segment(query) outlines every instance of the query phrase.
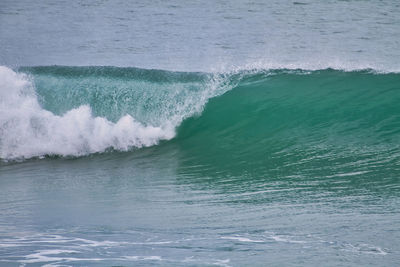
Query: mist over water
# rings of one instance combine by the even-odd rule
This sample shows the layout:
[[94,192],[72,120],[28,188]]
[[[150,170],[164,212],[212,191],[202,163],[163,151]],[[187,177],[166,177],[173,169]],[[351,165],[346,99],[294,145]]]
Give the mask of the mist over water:
[[400,260],[400,188],[399,184],[400,164],[400,6],[396,1],[157,1],[42,1],[37,3],[4,0],[0,5],[0,266],[276,266],[395,266]]

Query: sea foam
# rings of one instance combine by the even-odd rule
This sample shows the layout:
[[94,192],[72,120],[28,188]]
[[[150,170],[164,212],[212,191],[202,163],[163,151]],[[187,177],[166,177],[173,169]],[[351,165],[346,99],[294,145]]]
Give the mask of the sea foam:
[[[210,98],[220,95],[234,87],[233,83],[229,82],[229,75],[215,74],[205,75],[205,79],[195,85],[189,84],[185,85],[185,81],[177,81],[165,87],[165,84],[160,83],[160,88],[150,88],[151,92],[141,88],[129,88],[129,90],[139,90],[132,96],[138,98],[133,105],[149,106],[149,103],[160,110],[149,111],[147,121],[135,116],[135,112],[123,114],[116,120],[112,120],[105,116],[97,116],[88,102],[72,108],[60,114],[44,108],[40,100],[42,96],[38,95],[35,87],[34,76],[15,71],[5,66],[0,66],[0,160],[15,160],[52,155],[63,156],[80,156],[102,152],[110,149],[122,151],[156,145],[162,140],[172,139],[176,134],[176,128],[181,124],[183,120],[196,114],[200,114]],[[113,107],[123,104],[114,99],[115,95],[110,95]],[[56,95],[59,84],[49,82],[48,86],[54,86],[54,92]],[[128,79],[137,79],[139,74],[129,73]],[[107,86],[115,86],[104,84],[103,92],[107,92]],[[116,92],[123,95],[128,92]],[[143,96],[139,95],[142,90]],[[63,99],[67,101],[72,99]]]
[[87,104],[69,111],[60,117],[42,108],[38,101],[34,86],[27,75],[18,73],[4,66],[0,66],[0,158],[7,159],[27,158],[48,155],[75,156],[85,155],[90,153],[101,152],[109,148],[121,150],[127,150],[134,147],[140,148],[157,144],[161,140],[167,140],[173,138],[175,134],[174,125],[168,122],[160,126],[145,125],[137,121],[131,115],[125,115],[114,123],[102,117],[93,117],[91,109]]

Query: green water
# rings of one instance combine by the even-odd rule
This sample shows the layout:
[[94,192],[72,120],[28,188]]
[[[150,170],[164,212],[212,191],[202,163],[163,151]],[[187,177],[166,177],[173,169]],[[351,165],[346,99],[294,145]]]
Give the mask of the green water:
[[[179,266],[240,266],[244,265],[269,266],[395,266],[399,260],[400,138],[400,76],[396,73],[379,73],[369,70],[346,72],[329,69],[316,71],[294,70],[250,70],[222,74],[187,73],[108,67],[32,67],[18,70],[29,75],[16,78],[29,80],[27,89],[36,91],[34,96],[28,92],[27,100],[37,99],[40,106],[56,115],[49,115],[39,108],[26,110],[8,117],[8,123],[22,123],[28,119],[31,124],[23,124],[26,134],[2,140],[13,140],[12,144],[2,143],[3,147],[16,149],[23,157],[4,158],[0,164],[1,207],[0,228],[0,265],[11,266],[27,265],[108,266],[156,265]],[[155,145],[120,150],[117,146],[90,154],[90,146],[106,137],[93,134],[96,116],[102,116],[110,126],[127,113],[147,127],[164,125],[166,121],[175,125],[172,138],[160,138]],[[53,127],[70,121],[67,113],[85,104],[91,107],[91,118],[75,117],[72,130],[58,139],[50,134],[59,134]],[[52,140],[65,140],[78,146],[75,150],[53,146]],[[13,100],[28,103],[20,95]],[[29,144],[41,141],[39,149]],[[124,141],[117,132],[113,138]],[[80,129],[82,123],[89,123]]]

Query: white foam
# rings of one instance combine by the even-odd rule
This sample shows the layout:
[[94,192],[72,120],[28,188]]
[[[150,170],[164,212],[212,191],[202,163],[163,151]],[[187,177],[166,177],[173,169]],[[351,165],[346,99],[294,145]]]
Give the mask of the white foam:
[[326,178],[341,177],[354,176],[364,174],[370,172],[368,171],[359,171],[355,172],[341,173],[339,173],[334,175],[326,176]]
[[90,106],[84,105],[70,110],[61,116],[56,115],[40,106],[33,84],[28,76],[14,71],[4,66],[0,66],[0,159],[6,160],[23,159],[34,157],[40,157],[48,155],[73,156],[80,156],[112,149],[124,151],[134,148],[146,147],[158,144],[162,140],[169,140],[175,136],[175,128],[186,118],[201,112],[209,99],[222,94],[234,86],[226,81],[227,76],[221,75],[210,76],[208,83],[199,92],[189,96],[182,102],[173,105],[174,112],[159,125],[144,125],[128,114],[124,116],[114,123],[103,117],[94,117]]
[[360,244],[355,245],[349,244],[345,244],[344,246],[344,250],[352,252],[368,254],[371,254],[384,256],[388,254],[385,250],[377,246],[376,246],[369,244],[362,243]]
[[[65,262],[70,262],[89,261],[87,262],[96,261],[96,262],[101,261],[115,260],[122,261],[161,261],[163,260],[161,256],[127,256],[111,258],[89,258],[81,257],[81,258],[65,256],[60,256],[63,255],[74,254],[78,255],[82,252],[73,250],[53,249],[55,250],[41,250],[35,253],[24,256],[25,259],[17,261],[25,264],[52,262],[58,263]],[[54,266],[52,263],[50,266]]]
[[154,261],[162,261],[162,257],[158,256],[125,256],[120,259],[132,260],[143,261],[149,260]]
[[62,116],[58,116],[42,108],[38,102],[33,85],[26,75],[17,73],[6,67],[0,65],[0,158],[7,159],[27,158],[46,155],[79,156],[103,151],[109,148],[120,150],[127,150],[134,147],[138,148],[155,145],[161,140],[167,140],[173,138],[175,134],[174,125],[168,122],[160,126],[144,125],[137,121],[129,115],[124,116],[115,123],[109,121],[105,118],[93,116],[90,107],[86,105],[71,110]]
[[266,242],[263,240],[255,240],[244,237],[230,236],[226,236],[224,237],[220,237],[223,239],[236,240],[242,242],[246,242],[259,243]]
[[230,263],[230,259],[210,259],[210,261],[206,261],[203,259],[198,259],[193,256],[189,257],[186,257],[183,261],[182,259],[182,263],[188,263],[196,265],[212,265],[229,267],[232,266],[227,263]]
[[284,235],[280,235],[273,233],[266,232],[267,235],[268,233],[268,238],[273,240],[277,242],[291,243],[296,244],[303,244],[308,243],[307,241],[295,240],[294,241],[294,236]]
[[301,244],[307,243],[305,242],[307,241],[302,241],[292,240],[291,238],[279,236],[272,235],[269,237],[275,241],[280,242],[290,243]]
[[332,69],[346,71],[351,72],[349,71],[371,70],[377,73],[399,73],[400,69],[399,66],[389,66],[381,64],[377,64],[368,62],[352,62],[335,59],[328,59],[324,58],[323,60],[309,61],[304,61],[304,60],[288,62],[276,61],[269,59],[262,59],[237,65],[231,64],[220,64],[214,65],[211,69],[212,72],[222,73],[233,72],[248,70],[287,70],[302,70],[313,71],[327,69]]

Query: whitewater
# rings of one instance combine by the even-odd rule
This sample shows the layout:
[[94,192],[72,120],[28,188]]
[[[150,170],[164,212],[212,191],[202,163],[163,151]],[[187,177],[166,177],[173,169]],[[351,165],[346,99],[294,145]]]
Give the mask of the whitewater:
[[[154,101],[155,96],[159,100],[151,110],[144,111],[151,114],[142,114],[142,117],[147,117],[149,121],[140,122],[128,114],[122,114],[115,123],[104,117],[94,116],[89,102],[72,109],[67,109],[64,114],[57,115],[41,107],[32,77],[23,73],[18,73],[4,66],[0,66],[1,87],[2,92],[0,122],[1,135],[0,142],[0,157],[5,160],[47,156],[51,155],[70,156],[80,156],[112,149],[125,151],[129,149],[155,145],[161,140],[169,140],[175,136],[175,129],[184,119],[200,112],[208,99],[229,90],[221,77],[211,76],[205,81],[200,80],[195,84],[181,80],[163,88],[165,94],[159,91],[144,91],[152,89],[142,83],[136,83],[127,88],[118,88],[114,96],[126,98],[119,103],[117,98],[110,105],[116,107],[128,102],[131,108],[142,109],[145,101]],[[63,99],[59,101],[83,101],[91,96],[84,96],[80,99]],[[113,84],[100,84],[100,89],[107,93],[107,87]],[[136,88],[143,95],[133,95]],[[139,98],[142,102],[134,103],[133,97]],[[57,82],[46,86],[63,86]],[[70,91],[66,94],[71,94],[72,88],[63,88]],[[129,99],[126,90],[130,90],[131,94]],[[164,84],[160,84],[157,89],[160,89]],[[111,75],[113,68],[109,68]],[[145,69],[141,72],[150,72]],[[111,96],[106,94],[105,99]],[[161,101],[168,102],[162,105]],[[73,69],[63,68],[68,71]],[[198,89],[192,89],[195,85]]]

